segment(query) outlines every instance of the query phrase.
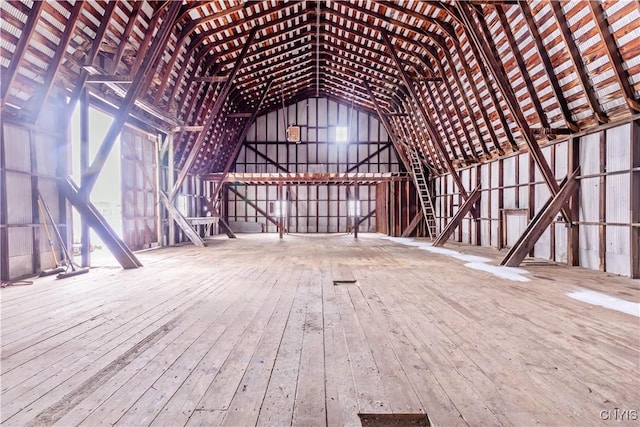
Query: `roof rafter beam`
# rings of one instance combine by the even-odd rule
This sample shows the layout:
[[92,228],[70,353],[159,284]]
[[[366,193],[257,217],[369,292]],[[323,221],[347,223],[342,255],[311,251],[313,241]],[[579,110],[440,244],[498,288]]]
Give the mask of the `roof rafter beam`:
[[389,55],[395,64],[400,75],[411,96],[417,105],[427,125],[427,130],[432,141],[436,147],[442,154],[444,158],[446,169],[448,170],[457,186],[461,196],[466,200],[468,198],[468,194],[452,162],[451,158],[447,155],[445,147],[434,128],[432,124],[428,122],[428,115],[423,105],[417,101],[418,97],[411,81],[406,74],[400,61],[395,52],[394,47],[386,31],[381,28],[380,33]]
[[536,95],[537,91],[533,84],[524,60],[506,17],[504,11],[499,7],[495,7],[494,9],[497,15],[503,32],[506,37],[509,47],[516,61],[517,66],[524,81],[529,97],[532,102],[541,124],[545,128],[551,127],[550,125],[543,108],[537,96]]
[[609,62],[613,67],[616,79],[625,97],[625,100],[632,113],[635,111],[640,113],[640,103],[635,96],[634,90],[629,81],[628,75],[623,66],[623,61],[614,39],[609,29],[602,7],[599,2],[593,1],[588,1],[587,3],[591,13],[595,20],[596,24],[596,28],[606,48],[606,51]]
[[539,32],[533,15],[530,7],[527,2],[519,2],[522,11],[529,31],[533,38],[539,55],[544,65],[545,71],[553,88],[554,93],[562,112],[568,128],[575,132],[580,131],[579,127],[572,119],[572,115],[557,78],[550,58],[541,36]]
[[584,94],[597,122],[604,124],[609,122],[609,119],[603,111],[593,89],[586,71],[585,65],[582,60],[578,49],[574,41],[565,16],[562,7],[561,3],[554,0],[547,0],[550,6],[556,19],[562,38],[565,43],[572,62],[573,68],[577,74]]
[[[525,142],[549,189],[554,196],[561,190],[551,169],[538,144],[518,104],[517,100],[500,62],[495,57],[496,50],[489,46],[492,42],[488,28],[483,17],[478,16],[479,32],[472,16],[472,10],[477,10],[472,6],[468,9],[466,4],[458,0],[457,7],[464,22],[469,38],[481,52],[485,61],[503,95],[508,106],[522,132]],[[573,219],[568,209],[563,208],[562,212],[567,222],[572,223]]]
[[25,25],[19,38],[9,65],[6,71],[2,77],[2,105],[4,106],[7,97],[9,93],[9,89],[12,85],[16,76],[19,66],[23,59],[32,36],[35,30],[43,10],[43,6],[47,3],[43,1],[35,1],[30,11]]
[[[259,28],[254,27],[249,34],[245,42],[243,50],[238,57],[235,65],[219,94],[204,125],[205,129],[209,129],[213,123],[218,117],[218,114],[221,110],[233,83],[233,82],[252,43]],[[199,151],[203,143],[206,132],[201,132],[194,143],[184,164],[180,172],[168,197],[169,202],[173,202],[192,165],[195,161]]]
[[138,97],[147,87],[154,75],[153,66],[160,55],[174,25],[180,6],[180,2],[174,2],[169,5],[169,9],[165,15],[163,20],[159,27],[152,44],[146,50],[143,61],[136,74],[133,82],[102,142],[89,168],[81,189],[84,194],[88,195],[95,184],[101,171],[118,136],[126,120]]

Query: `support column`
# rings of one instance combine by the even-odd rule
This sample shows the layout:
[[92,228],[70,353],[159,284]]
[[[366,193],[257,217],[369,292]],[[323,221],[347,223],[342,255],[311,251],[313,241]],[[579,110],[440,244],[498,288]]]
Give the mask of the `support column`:
[[[90,164],[89,131],[89,102],[87,90],[85,89],[81,92],[80,103],[80,157],[81,187],[86,184],[86,178]],[[81,217],[81,266],[86,267],[90,265],[90,229],[87,221],[85,217]],[[85,205],[89,202],[89,193],[82,193]]]
[[[166,190],[168,191],[174,187],[175,178],[174,159],[174,137],[173,132],[167,135],[168,140],[167,145],[168,143],[167,151],[168,149],[167,159],[168,157],[167,182],[167,186]],[[176,242],[175,241],[175,222],[172,216],[168,213],[167,217],[169,221],[168,224],[168,240],[169,246],[174,246]],[[173,201],[169,201],[169,203],[173,203]]]
[[357,239],[358,237],[359,223],[360,221],[358,209],[360,203],[359,194],[359,187],[357,183],[357,181],[354,186],[354,219],[353,217],[354,223],[354,239],[358,240]]
[[280,206],[280,210],[278,220],[279,239],[283,239],[284,235],[284,219],[285,205],[283,199],[283,191],[282,183],[279,183],[277,190],[277,202]]
[[630,217],[631,224],[630,231],[631,235],[630,240],[631,244],[630,253],[630,276],[635,279],[640,279],[640,120],[635,119],[631,124],[631,167],[632,167],[630,188],[631,190],[630,205],[631,219]]
[[[578,185],[576,191],[570,200],[569,207],[571,214],[575,220],[574,223],[568,224],[567,237],[567,264],[571,266],[579,266],[579,211],[580,189],[580,185]],[[580,165],[579,137],[573,137],[569,140],[568,155],[569,170],[576,170]]]

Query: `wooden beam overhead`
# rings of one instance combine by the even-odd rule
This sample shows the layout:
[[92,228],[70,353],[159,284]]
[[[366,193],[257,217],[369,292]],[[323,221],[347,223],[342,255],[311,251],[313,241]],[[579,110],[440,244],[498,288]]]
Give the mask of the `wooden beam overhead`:
[[125,122],[138,97],[146,88],[154,75],[153,66],[160,55],[163,51],[162,46],[164,47],[174,25],[174,21],[180,8],[180,2],[172,2],[158,30],[151,46],[147,49],[142,65],[138,70],[132,83],[131,87],[123,101],[97,152],[91,165],[88,170],[85,183],[80,190],[89,194],[94,185]]
[[228,80],[228,76],[198,76],[193,78],[193,81],[198,82],[224,82]]
[[86,79],[86,83],[132,83],[135,77],[131,75],[101,75],[95,74],[97,75],[89,75]]
[[7,69],[2,76],[2,106],[4,106],[10,88],[13,84],[18,69],[26,52],[28,45],[35,30],[46,2],[42,1],[35,1],[29,13],[25,26],[22,31],[21,35],[16,46],[10,63]]
[[[520,108],[515,95],[501,63],[495,57],[495,50],[491,49],[492,40],[486,23],[482,16],[478,16],[479,30],[471,12],[474,8],[470,10],[464,2],[458,2],[457,7],[464,22],[467,33],[482,55],[498,86],[509,108],[521,130],[522,134],[532,156],[552,194],[556,195],[560,189],[555,176],[541,150]],[[568,222],[572,222],[573,219],[567,209],[563,209],[563,215]]]
[[441,153],[447,170],[451,175],[462,197],[466,200],[468,195],[447,151],[440,138],[433,126],[429,121],[429,117],[423,105],[418,101],[418,97],[412,82],[406,74],[399,59],[396,54],[393,46],[386,31],[381,28],[380,34],[389,54],[396,66],[398,72],[423,117],[431,140],[436,148]]
[[268,94],[274,80],[269,80],[264,89],[254,110],[249,118],[245,123],[241,132],[235,141],[233,150],[228,158],[221,177],[218,181],[214,196],[214,200],[219,197],[222,184],[227,175],[233,166],[250,128],[256,118],[261,106]]
[[619,85],[625,97],[625,100],[632,112],[640,112],[640,103],[635,96],[634,90],[630,83],[627,72],[624,68],[622,58],[611,33],[609,30],[609,25],[605,17],[602,7],[598,1],[586,1],[591,13],[594,18],[596,23],[596,28],[606,48],[606,52],[610,63],[614,70],[614,74]]
[[[259,28],[254,27],[249,34],[245,43],[244,47],[237,59],[234,67],[210,110],[209,116],[204,125],[204,129],[209,129],[218,116],[223,106],[236,75],[241,67],[244,59]],[[169,202],[173,202],[184,180],[189,172],[191,167],[194,163],[204,142],[206,132],[201,132],[194,143],[184,164],[169,195]]]
[[602,110],[599,102],[595,94],[595,91],[591,83],[579,51],[569,27],[560,2],[553,0],[548,0],[548,4],[550,5],[556,20],[561,35],[571,59],[573,67],[579,77],[578,80],[587,99],[587,100],[597,122],[604,124],[610,120]]
[[529,31],[532,36],[536,46],[537,51],[544,65],[545,71],[553,88],[554,94],[562,111],[568,128],[575,132],[580,130],[578,125],[573,121],[571,112],[557,77],[554,71],[554,68],[535,21],[534,17],[529,4],[522,0],[519,4],[523,13]]

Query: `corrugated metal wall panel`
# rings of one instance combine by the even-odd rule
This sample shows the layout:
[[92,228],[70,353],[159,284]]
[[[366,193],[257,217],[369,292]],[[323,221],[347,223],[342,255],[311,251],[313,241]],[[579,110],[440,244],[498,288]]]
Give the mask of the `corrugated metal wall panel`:
[[4,131],[5,157],[5,162],[7,169],[19,171],[30,172],[31,170],[31,160],[29,143],[30,139],[30,132],[26,129],[9,124],[4,124]]
[[599,192],[599,178],[587,178],[580,180],[580,197],[579,220],[585,222],[597,222],[599,219],[599,200],[598,196]]
[[623,174],[621,175],[611,175],[606,177],[606,221],[612,223],[629,223],[630,221],[630,175],[628,174]]
[[598,134],[591,134],[580,138],[579,148],[580,152],[581,175],[588,175],[600,173],[599,144],[600,138]]
[[599,250],[598,227],[590,225],[583,225],[580,227],[579,244],[579,261],[581,266],[592,269],[599,269]]
[[606,227],[606,271],[623,275],[630,275],[630,238],[629,227],[623,226],[612,226],[610,225]]
[[630,124],[613,128],[606,131],[606,163],[608,172],[620,171],[625,170],[629,170],[631,166],[630,142]]
[[32,223],[31,177],[29,175],[13,172],[6,172],[6,179],[7,215],[8,224],[28,224]]

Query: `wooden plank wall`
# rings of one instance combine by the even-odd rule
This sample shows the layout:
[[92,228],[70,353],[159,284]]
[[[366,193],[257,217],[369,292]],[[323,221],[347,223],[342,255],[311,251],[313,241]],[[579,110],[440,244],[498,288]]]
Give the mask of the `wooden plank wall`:
[[[384,128],[375,116],[325,98],[310,98],[258,117],[250,129],[235,165],[235,172],[300,172],[311,173],[334,172],[398,172],[400,168],[396,154]],[[348,216],[348,200],[354,199],[354,185],[315,184],[311,185],[292,185],[287,187],[289,206],[288,230],[292,232],[329,233],[348,231],[352,221]],[[277,227],[234,193],[228,191],[225,196],[228,203],[228,219],[232,222],[260,222],[266,232],[277,232]],[[277,198],[277,185],[244,185],[237,187],[239,191],[263,210],[273,215],[271,205]],[[376,210],[376,185],[360,185],[358,198],[361,202],[361,217],[365,217],[371,212]],[[300,126],[302,142],[298,144],[287,142],[285,131],[288,125]],[[377,230],[375,213],[361,223],[359,230],[363,232],[373,232]],[[348,142],[336,142],[336,131],[337,127],[346,127],[348,131]]]
[[[618,274],[637,277],[638,237],[638,164],[638,133],[639,119],[627,123],[620,123],[576,136],[575,159],[571,160],[571,139],[562,139],[543,147],[542,151],[559,181],[567,175],[570,164],[581,167],[579,205],[577,249],[578,264],[584,267]],[[459,172],[466,189],[473,189],[477,182],[481,184],[480,220],[477,224],[468,216],[454,233],[451,240],[502,249],[521,234],[528,222],[550,197],[550,193],[528,152],[523,152],[464,169]],[[562,218],[558,216],[538,241],[531,255],[541,258],[564,263],[568,261],[571,249],[569,242],[569,228]],[[436,213],[438,227],[440,231],[456,211],[461,201],[450,175],[444,175],[436,179]],[[524,211],[528,221],[519,221],[512,216]]]

